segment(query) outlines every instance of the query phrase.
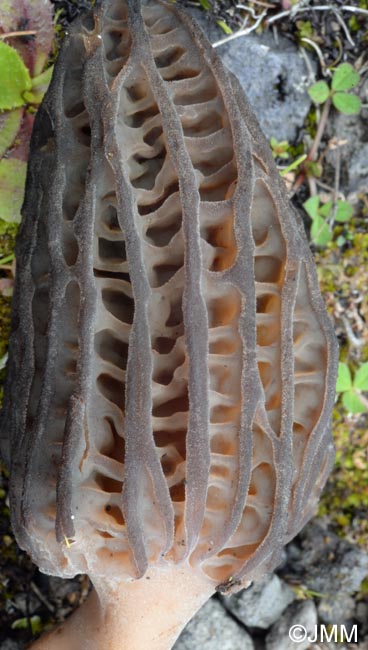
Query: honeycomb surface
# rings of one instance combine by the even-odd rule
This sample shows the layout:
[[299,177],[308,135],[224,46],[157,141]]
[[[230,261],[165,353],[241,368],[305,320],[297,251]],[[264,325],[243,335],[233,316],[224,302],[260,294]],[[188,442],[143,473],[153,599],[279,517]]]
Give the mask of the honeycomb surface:
[[274,568],[283,546],[310,517],[333,461],[330,421],[336,368],[336,343],[318,289],[316,275],[300,219],[289,204],[268,147],[236,79],[225,68],[198,27],[178,9],[163,2],[140,3],[122,0],[106,0],[98,12],[79,19],[63,46],[48,93],[37,116],[17,256],[18,264],[5,403],[2,418],[3,451],[11,464],[11,503],[17,539],[45,572],[68,577],[84,571],[93,576],[141,577],[151,564],[187,562],[225,590]]

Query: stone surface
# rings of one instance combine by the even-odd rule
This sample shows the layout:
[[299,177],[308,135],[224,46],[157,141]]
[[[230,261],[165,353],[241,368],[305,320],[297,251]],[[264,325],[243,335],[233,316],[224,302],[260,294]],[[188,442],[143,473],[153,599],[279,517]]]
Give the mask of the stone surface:
[[[267,137],[273,136],[280,140],[294,141],[299,129],[303,124],[311,103],[306,90],[308,83],[308,76],[304,60],[300,57],[295,46],[285,39],[280,38],[277,45],[270,34],[265,34],[259,37],[251,35],[247,37],[237,39],[219,47],[218,51],[224,62],[240,81]],[[252,65],[246,64],[252,61]]]
[[[216,48],[224,63],[238,78],[267,137],[273,136],[280,140],[294,141],[312,104],[305,88],[310,85],[306,64],[293,43],[279,35],[277,43],[271,33],[256,35],[252,34],[234,39]],[[201,11],[193,10],[192,14],[199,23],[212,43],[219,41],[225,36],[223,31],[209,22]]]
[[[279,620],[272,627],[266,638],[266,650],[302,650],[309,648],[310,643],[307,637],[314,635],[314,629],[317,622],[317,613],[314,601],[308,600],[301,602],[297,602],[290,605]],[[290,638],[294,634],[295,641]]]
[[202,650],[223,650],[254,650],[254,645],[250,636],[244,629],[228,616],[226,611],[215,597],[207,602],[192,620],[188,624],[175,644],[172,650],[192,650],[195,648]]
[[350,191],[355,191],[368,193],[368,143],[363,143],[360,147],[355,150],[350,160],[349,169],[349,186]]
[[336,112],[332,114],[328,124],[326,134],[328,140],[335,138],[338,143],[344,142],[338,149],[334,148],[327,148],[326,153],[326,162],[336,169],[337,163],[339,163],[340,169],[339,187],[341,191],[348,195],[350,201],[355,202],[359,192],[368,192],[368,109],[363,109],[360,115],[345,115]]
[[356,607],[355,617],[359,624],[359,628],[362,635],[368,633],[368,602],[359,602]]
[[353,598],[345,593],[338,593],[336,598],[330,594],[324,595],[317,607],[319,619],[326,624],[344,624],[354,616],[355,602]]
[[16,641],[9,639],[0,644],[0,650],[20,650],[21,647]]
[[328,624],[342,624],[352,616],[354,609],[354,600],[350,597],[358,591],[361,583],[368,573],[368,554],[330,532],[321,521],[314,521],[302,531],[299,537],[301,541],[301,552],[298,558],[294,548],[292,561],[286,568],[286,574],[290,577],[295,577],[308,588],[323,595],[320,601],[318,612],[322,622]]
[[363,639],[363,641],[359,644],[358,645],[358,650],[368,650],[368,636]]
[[224,596],[222,599],[223,605],[237,618],[246,626],[266,629],[276,622],[286,608],[295,598],[294,591],[276,575],[271,575],[258,582],[253,583],[252,586],[228,598]]

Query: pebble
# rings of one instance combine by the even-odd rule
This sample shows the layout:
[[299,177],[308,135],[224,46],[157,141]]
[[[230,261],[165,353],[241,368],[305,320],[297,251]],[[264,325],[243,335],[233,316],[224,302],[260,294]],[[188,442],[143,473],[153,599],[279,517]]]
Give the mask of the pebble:
[[292,589],[276,575],[274,574],[252,584],[249,588],[229,597],[225,596],[221,597],[222,602],[226,609],[232,613],[240,622],[249,627],[254,627],[266,629],[276,622],[288,605],[294,601],[295,595]]
[[254,650],[254,645],[251,636],[229,616],[219,601],[215,598],[211,598],[188,624],[173,647],[173,650],[193,650],[197,648],[201,650]]
[[[305,650],[311,646],[308,636],[313,638],[315,633],[315,627],[317,624],[317,611],[314,602],[310,600],[300,602],[296,602],[290,605],[280,618],[272,627],[266,638],[266,650]],[[295,634],[295,640],[289,637]],[[296,642],[299,638],[301,640]]]

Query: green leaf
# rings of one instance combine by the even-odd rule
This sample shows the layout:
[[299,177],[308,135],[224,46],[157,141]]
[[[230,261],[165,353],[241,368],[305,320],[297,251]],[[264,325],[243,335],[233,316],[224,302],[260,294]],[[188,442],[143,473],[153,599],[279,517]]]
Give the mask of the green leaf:
[[8,148],[10,148],[14,141],[19,130],[22,119],[22,109],[19,108],[12,111],[8,111],[0,114],[0,159],[4,154]]
[[359,80],[359,74],[355,70],[351,64],[347,63],[343,63],[338,66],[334,73],[332,80],[332,89],[335,91],[339,91],[350,90],[358,84]]
[[17,619],[13,621],[11,625],[11,629],[27,629],[28,627],[28,618],[24,617],[24,618]]
[[307,175],[312,177],[319,178],[321,177],[323,172],[323,168],[321,164],[319,162],[315,161],[307,161],[305,164]]
[[302,205],[310,217],[314,220],[318,215],[319,202],[319,198],[318,195],[316,195],[311,197]]
[[18,629],[28,629],[29,625],[29,621],[31,626],[32,634],[36,634],[42,631],[42,626],[40,616],[34,615],[29,619],[26,617],[15,620],[11,625],[11,628],[15,630]]
[[0,266],[2,266],[9,263],[13,261],[15,257],[15,254],[13,253],[1,258],[0,259]]
[[320,215],[327,218],[328,217],[330,216],[332,207],[333,205],[333,201],[328,201],[322,205],[319,210]]
[[335,92],[332,97],[332,101],[336,109],[345,114],[357,114],[360,112],[362,104],[360,98],[354,95],[348,93],[340,92]]
[[330,91],[328,86],[325,81],[319,81],[314,84],[308,89],[308,93],[311,98],[315,103],[319,104],[324,103],[327,99],[329,95]]
[[298,30],[298,36],[301,38],[305,37],[310,38],[313,36],[313,28],[310,21],[305,21],[299,20],[295,22]]
[[25,100],[28,104],[32,104],[36,103],[36,97],[33,92],[29,91],[25,91],[23,95],[23,96]]
[[209,0],[199,0],[201,5],[204,10],[208,10],[212,8],[211,7]]
[[354,388],[355,388],[362,391],[368,391],[368,362],[366,362],[361,365],[357,371],[354,378],[353,384]]
[[16,159],[2,159],[0,162],[0,219],[9,222],[14,222],[19,223],[21,219],[20,210],[22,205],[26,174],[26,163]]
[[353,213],[353,209],[351,205],[347,202],[346,201],[338,200],[337,203],[337,208],[335,218],[336,221],[341,223],[346,222],[352,217]]
[[311,238],[314,244],[320,247],[327,245],[332,239],[332,234],[326,221],[318,214],[314,219],[311,228]]
[[24,105],[25,101],[23,97],[23,92],[30,89],[32,85],[29,72],[23,61],[15,49],[1,41],[0,42],[0,110],[9,110]]
[[32,89],[37,88],[41,86],[45,86],[47,88],[51,80],[53,72],[54,66],[51,66],[48,68],[42,73],[36,77],[32,78]]
[[344,392],[350,390],[352,386],[352,382],[351,375],[349,368],[345,363],[340,362],[338,366],[338,374],[336,388],[336,392]]
[[274,137],[271,137],[270,141],[270,145],[272,150],[272,153],[274,158],[278,158],[287,159],[289,156],[288,150],[290,146],[288,141],[282,141],[278,142]]
[[47,89],[52,77],[53,71],[53,66],[51,66],[37,77],[32,78],[32,103],[40,104]]
[[221,20],[218,20],[217,23],[223,30],[225,33],[229,35],[233,33],[232,29],[227,25],[225,21]]
[[360,399],[358,393],[352,389],[343,393],[342,398],[342,402],[348,412],[353,414],[362,413],[366,412],[366,407]]

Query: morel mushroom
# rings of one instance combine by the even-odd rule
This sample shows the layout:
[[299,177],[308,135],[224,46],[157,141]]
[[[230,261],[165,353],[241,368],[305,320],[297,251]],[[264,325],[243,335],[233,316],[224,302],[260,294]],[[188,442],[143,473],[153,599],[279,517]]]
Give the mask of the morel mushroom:
[[198,27],[176,7],[157,0],[142,8],[136,0],[106,0],[96,12],[86,15],[73,26],[63,46],[49,91],[38,114],[34,131],[21,230],[17,245],[17,271],[9,359],[2,423],[3,450],[10,464],[12,524],[19,544],[45,573],[65,577],[87,572],[96,588],[84,605],[64,625],[35,644],[34,649],[169,649],[188,619],[216,589],[228,594],[276,567],[282,547],[310,518],[333,461],[330,421],[336,369],[336,342],[318,288],[315,271],[300,218],[290,206],[268,147],[236,79],[225,68]]

